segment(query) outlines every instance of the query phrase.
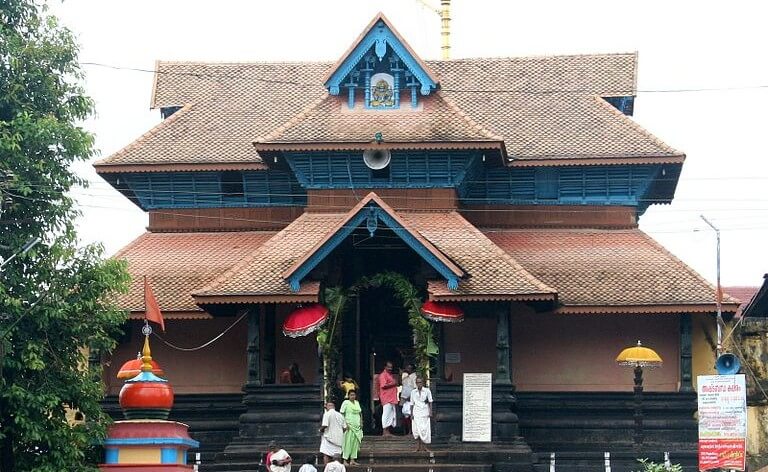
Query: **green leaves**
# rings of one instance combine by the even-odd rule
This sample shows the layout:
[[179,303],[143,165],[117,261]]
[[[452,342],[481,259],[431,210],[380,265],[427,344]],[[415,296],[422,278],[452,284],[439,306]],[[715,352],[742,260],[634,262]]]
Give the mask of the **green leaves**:
[[[0,471],[27,471],[96,470],[90,449],[103,437],[108,419],[99,406],[104,391],[97,372],[87,372],[86,345],[106,352],[113,348],[125,315],[114,306],[115,294],[127,289],[128,278],[123,262],[103,260],[100,246],[78,248],[74,222],[78,214],[67,192],[82,180],[70,171],[71,164],[94,156],[94,137],[77,124],[93,112],[93,100],[83,95],[77,59],[77,48],[71,33],[58,25],[57,19],[44,15],[45,7],[30,0],[6,0],[0,3],[0,260],[6,260],[31,237],[39,237],[43,241],[31,251],[7,264],[0,273],[0,336],[4,354],[0,358]],[[65,419],[70,407],[79,409],[88,421],[85,426],[70,426]]]
[[[422,296],[418,289],[404,275],[394,272],[383,272],[370,277],[363,277],[349,288],[349,292],[354,293],[359,292],[371,287],[389,286],[408,312],[409,322],[414,334],[414,351],[419,372],[422,376],[427,377],[430,369],[430,358],[436,356],[439,352],[438,346],[434,339],[433,325],[421,315]],[[332,287],[325,290],[324,295],[325,301],[331,313],[331,324],[335,325],[336,321],[345,308],[348,297],[347,293],[340,287]],[[318,343],[326,354],[330,355],[338,354],[333,349],[334,343],[326,328],[318,333]]]

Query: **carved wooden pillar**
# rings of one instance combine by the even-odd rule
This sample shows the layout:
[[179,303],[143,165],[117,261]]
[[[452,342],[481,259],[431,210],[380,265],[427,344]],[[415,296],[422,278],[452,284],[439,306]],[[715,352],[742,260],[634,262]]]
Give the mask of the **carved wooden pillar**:
[[275,330],[275,310],[276,306],[273,304],[265,304],[264,309],[263,352],[263,383],[270,384],[276,383],[276,367],[275,363],[276,359],[275,350],[276,337]]
[[503,308],[498,311],[497,316],[497,359],[496,378],[495,383],[502,385],[512,385],[510,373],[510,355],[509,332],[509,320],[510,312],[508,308]]
[[435,371],[436,378],[436,382],[442,381],[445,377],[444,367],[445,361],[444,329],[444,323],[435,323],[436,333],[436,341],[439,349],[437,358],[436,363],[437,363]]
[[693,392],[692,377],[692,324],[691,315],[686,313],[680,316],[680,392]]
[[247,384],[255,386],[262,385],[261,352],[261,305],[250,307],[248,315],[248,330],[247,363],[248,369]]

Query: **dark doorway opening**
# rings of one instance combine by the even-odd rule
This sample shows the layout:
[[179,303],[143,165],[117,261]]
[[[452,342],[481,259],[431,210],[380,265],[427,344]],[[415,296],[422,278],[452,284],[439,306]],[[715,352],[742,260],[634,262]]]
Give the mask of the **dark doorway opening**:
[[347,312],[344,322],[343,347],[342,353],[344,370],[348,371],[354,375],[360,387],[360,401],[364,411],[365,424],[364,429],[366,433],[380,433],[381,405],[375,400],[375,376],[383,370],[386,361],[391,361],[395,368],[396,377],[400,377],[399,370],[407,363],[412,362],[413,349],[412,330],[408,322],[408,313],[391,289],[384,287],[373,287],[362,292],[357,300],[353,301],[354,309]]

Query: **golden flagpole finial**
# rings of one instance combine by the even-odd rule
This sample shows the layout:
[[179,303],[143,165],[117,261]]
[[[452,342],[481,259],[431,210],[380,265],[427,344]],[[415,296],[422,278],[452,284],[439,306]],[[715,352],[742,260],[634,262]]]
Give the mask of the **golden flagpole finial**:
[[151,328],[145,319],[145,325],[142,329],[142,333],[144,334],[145,338],[141,357],[142,363],[141,372],[152,372],[152,366],[151,362],[152,360],[149,339],[149,337],[152,332]]

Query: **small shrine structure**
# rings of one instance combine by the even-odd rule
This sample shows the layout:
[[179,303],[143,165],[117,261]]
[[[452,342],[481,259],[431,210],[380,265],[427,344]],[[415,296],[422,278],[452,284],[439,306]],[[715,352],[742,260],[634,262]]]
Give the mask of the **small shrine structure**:
[[[151,357],[149,338],[152,329],[145,325],[144,330],[145,336],[139,371],[125,381],[119,395],[119,403],[126,419],[117,421],[109,427],[107,437],[104,442],[105,460],[99,467],[103,472],[120,471],[151,472],[187,472],[193,470],[193,466],[187,465],[187,449],[199,447],[199,442],[191,438],[188,433],[188,425],[181,423],[167,420],[174,403],[174,392],[169,382],[156,374],[164,374],[158,365]],[[136,361],[128,361],[120,370],[124,377],[135,369]]]

